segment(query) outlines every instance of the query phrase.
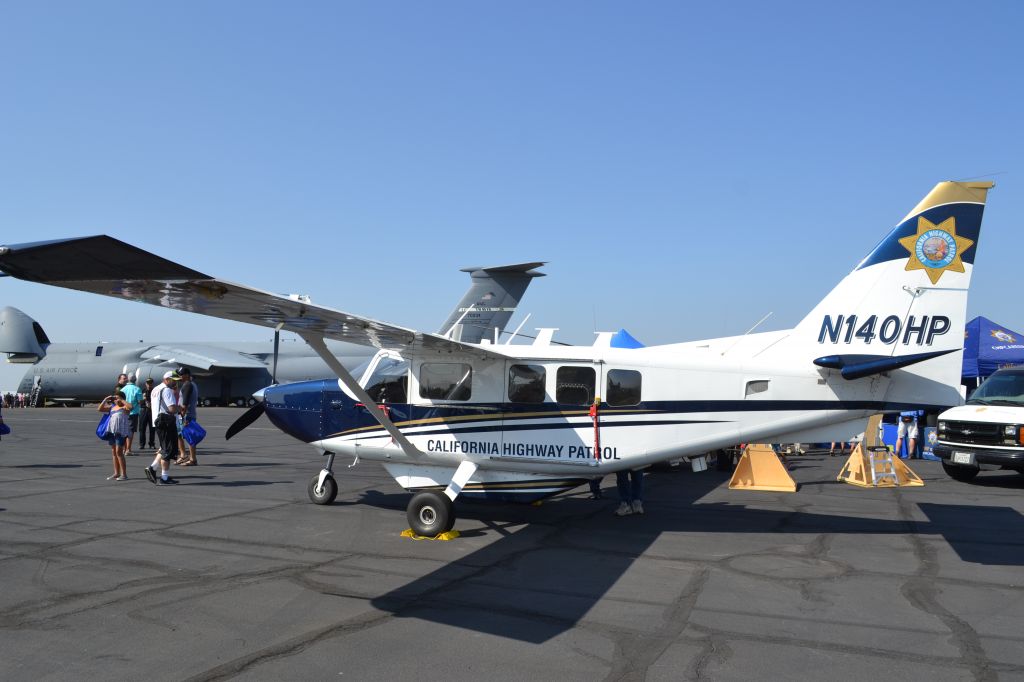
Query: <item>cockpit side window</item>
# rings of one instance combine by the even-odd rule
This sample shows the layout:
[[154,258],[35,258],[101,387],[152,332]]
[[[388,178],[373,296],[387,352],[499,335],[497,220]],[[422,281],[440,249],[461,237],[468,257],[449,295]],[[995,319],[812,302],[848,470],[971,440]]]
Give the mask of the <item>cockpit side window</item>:
[[594,398],[594,389],[596,381],[596,374],[593,367],[565,366],[558,368],[556,375],[556,403],[572,405],[591,405]]
[[372,373],[365,383],[365,389],[371,399],[378,402],[395,403],[407,403],[407,394],[409,361],[387,357],[383,357],[377,364]]
[[419,379],[419,397],[435,400],[448,400],[465,401],[470,399],[472,392],[472,368],[469,364],[461,363],[423,363],[420,368]]

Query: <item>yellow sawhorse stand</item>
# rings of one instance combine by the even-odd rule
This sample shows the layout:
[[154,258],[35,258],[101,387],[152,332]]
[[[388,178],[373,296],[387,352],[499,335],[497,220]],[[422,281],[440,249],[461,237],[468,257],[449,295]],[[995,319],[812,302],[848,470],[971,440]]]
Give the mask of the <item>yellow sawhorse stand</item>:
[[781,461],[771,446],[766,444],[749,444],[744,450],[729,485],[729,489],[754,490],[780,492],[796,492],[797,487],[795,482],[788,473],[785,466]]
[[886,450],[880,453],[866,452],[858,443],[837,478],[838,481],[861,487],[905,487],[924,486],[924,482],[896,455]]
[[873,415],[868,421],[863,442],[856,446],[837,477],[838,481],[861,487],[907,487],[924,486],[924,482],[897,456],[886,448],[878,439],[878,428],[882,415]]

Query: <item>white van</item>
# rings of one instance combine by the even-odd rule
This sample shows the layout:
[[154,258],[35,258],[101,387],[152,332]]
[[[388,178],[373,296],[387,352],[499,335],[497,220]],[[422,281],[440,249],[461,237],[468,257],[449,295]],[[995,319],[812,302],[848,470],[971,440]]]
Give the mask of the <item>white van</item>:
[[981,470],[1012,469],[1024,474],[1024,367],[998,370],[982,383],[965,404],[945,411],[938,416],[937,442],[933,449],[934,454],[941,458],[943,467],[947,474],[958,481],[971,481]]

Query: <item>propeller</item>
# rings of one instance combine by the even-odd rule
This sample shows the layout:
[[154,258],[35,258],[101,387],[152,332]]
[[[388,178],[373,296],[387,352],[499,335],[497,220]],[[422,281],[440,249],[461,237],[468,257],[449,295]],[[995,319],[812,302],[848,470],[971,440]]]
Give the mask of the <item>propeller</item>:
[[256,421],[265,411],[265,407],[264,402],[260,401],[255,404],[239,417],[228,429],[225,436],[225,440],[229,440],[235,435]]

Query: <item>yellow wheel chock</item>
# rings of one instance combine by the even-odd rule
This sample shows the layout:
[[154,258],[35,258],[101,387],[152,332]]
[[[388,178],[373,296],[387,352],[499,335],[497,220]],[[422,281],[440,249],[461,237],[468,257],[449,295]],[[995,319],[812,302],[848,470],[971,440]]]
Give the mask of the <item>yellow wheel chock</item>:
[[460,532],[456,530],[453,530],[438,534],[439,535],[433,537],[417,535],[412,529],[407,529],[401,532],[401,537],[405,537],[417,540],[426,540],[449,541],[454,539],[460,536]]
[[796,492],[797,486],[771,446],[766,444],[749,444],[745,449],[738,463],[729,485],[729,489],[737,489],[782,492]]

